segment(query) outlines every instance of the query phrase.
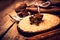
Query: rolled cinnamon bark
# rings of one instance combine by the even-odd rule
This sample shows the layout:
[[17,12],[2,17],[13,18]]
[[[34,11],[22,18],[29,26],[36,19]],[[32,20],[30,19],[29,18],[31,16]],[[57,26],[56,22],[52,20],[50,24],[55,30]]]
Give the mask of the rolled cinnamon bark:
[[[60,8],[54,7],[56,8],[53,7],[48,9],[44,8],[40,8],[40,10],[39,8],[40,12],[48,12],[46,13],[50,12],[53,12],[60,11]],[[38,11],[36,7],[27,7],[26,10],[33,11]]]
[[[26,9],[26,10],[33,11],[38,11],[37,8],[38,7],[27,7],[27,4],[23,2],[19,2],[21,3],[17,3],[15,6],[15,10],[17,11],[21,11],[19,10],[27,8]],[[46,13],[53,12],[60,11],[60,8],[54,7],[52,7],[48,9],[44,8],[40,8],[40,12],[48,12]],[[52,4],[56,4],[54,3],[52,2]]]

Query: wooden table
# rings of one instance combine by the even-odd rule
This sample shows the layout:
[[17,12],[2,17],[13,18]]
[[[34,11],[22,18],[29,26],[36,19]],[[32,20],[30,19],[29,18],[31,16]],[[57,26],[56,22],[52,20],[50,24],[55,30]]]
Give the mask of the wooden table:
[[[21,35],[18,31],[17,29],[17,22],[14,21],[13,19],[10,18],[9,16],[9,14],[12,14],[13,15],[13,13],[15,13],[15,11],[14,11],[10,13],[10,12],[5,16],[6,13],[8,9],[6,9],[4,12],[2,12],[2,14],[0,14],[1,20],[0,20],[0,40],[40,40],[40,39],[44,39],[44,40],[60,40],[60,25],[59,25],[59,28],[57,28],[53,30],[32,37],[27,38]],[[8,18],[8,20],[6,18]],[[4,20],[2,21],[2,20]],[[10,10],[9,10],[10,11]],[[12,10],[11,10],[12,11]],[[5,20],[6,19],[6,20]]]
[[1,39],[2,40],[27,40],[25,39],[32,40],[39,40],[37,39],[41,40],[39,39],[50,40],[54,40],[52,39],[57,40],[59,40],[60,38],[60,33],[59,35],[60,31],[60,28],[54,30],[44,33],[31,37],[27,38],[23,36],[20,34],[19,33],[17,30],[17,23],[14,23],[12,26]]
[[[41,34],[38,34],[39,35],[33,36],[33,37],[25,37],[21,35],[18,31],[18,29],[17,29],[17,22],[14,21],[12,18],[10,18],[10,16],[8,14],[6,18],[8,18],[9,20],[7,20],[8,21],[3,24],[3,26],[0,26],[0,40],[40,40],[43,39],[43,40],[60,40],[60,34],[59,34],[60,33],[60,25],[58,26],[58,28],[55,28],[54,30],[51,30],[52,31],[45,32]],[[15,13],[15,11],[13,11],[12,13]],[[5,18],[5,17],[4,17]],[[6,21],[6,20],[5,21]]]

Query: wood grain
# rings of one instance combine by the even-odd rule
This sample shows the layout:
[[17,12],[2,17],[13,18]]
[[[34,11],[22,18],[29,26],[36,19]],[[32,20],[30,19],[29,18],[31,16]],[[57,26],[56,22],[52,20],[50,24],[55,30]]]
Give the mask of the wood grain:
[[17,28],[17,24],[15,23],[12,27],[8,32],[7,34],[6,32],[6,34],[2,40],[24,40],[24,37],[18,33]]
[[10,20],[8,21],[4,24],[5,25],[0,26],[0,37],[10,26],[14,23]]
[[41,39],[39,40],[46,38],[54,36],[60,33],[60,28],[55,30],[54,30],[44,33],[34,36],[29,38],[29,40],[36,40]]

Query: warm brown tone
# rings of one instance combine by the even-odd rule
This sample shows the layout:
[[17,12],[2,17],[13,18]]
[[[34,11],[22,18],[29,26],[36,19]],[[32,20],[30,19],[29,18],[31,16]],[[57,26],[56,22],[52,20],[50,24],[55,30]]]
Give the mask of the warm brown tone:
[[[26,39],[30,39],[30,40],[38,40],[41,39],[41,38],[45,40],[60,40],[60,25],[59,28],[57,28],[51,31],[48,31],[49,32],[43,33],[43,34],[40,34],[33,37],[27,38],[23,36],[21,34],[19,34],[19,32],[17,31],[17,23],[14,23],[15,22],[15,20],[13,20],[12,18],[11,19],[9,15],[12,15],[12,16],[16,15],[15,13],[16,13],[14,7],[15,7],[15,4],[20,3],[16,1],[13,4],[12,3],[10,4],[10,1],[12,1],[10,0],[10,1],[8,0],[9,2],[7,2],[5,0],[2,0],[2,1],[4,1],[4,2],[0,2],[0,10],[3,10],[3,11],[0,12],[0,37],[2,37],[0,40],[26,40]],[[11,26],[11,28],[8,30],[8,32],[5,31]],[[2,34],[4,34],[6,32],[6,34],[4,36]],[[43,35],[45,35],[44,37]],[[46,39],[43,38],[46,38]],[[4,2],[6,2],[4,3]],[[56,30],[56,29],[58,29]],[[49,34],[47,35],[47,34]],[[0,0],[1,1],[1,0]],[[4,9],[4,10],[3,10]],[[55,14],[55,13],[54,13]],[[58,13],[57,13],[58,14]],[[14,23],[14,24],[13,23]],[[13,24],[13,25],[12,25]],[[12,25],[12,26],[11,26]],[[51,35],[52,34],[52,35]],[[50,36],[49,36],[50,35]],[[3,36],[3,37],[2,36]],[[49,36],[49,37],[48,36]]]

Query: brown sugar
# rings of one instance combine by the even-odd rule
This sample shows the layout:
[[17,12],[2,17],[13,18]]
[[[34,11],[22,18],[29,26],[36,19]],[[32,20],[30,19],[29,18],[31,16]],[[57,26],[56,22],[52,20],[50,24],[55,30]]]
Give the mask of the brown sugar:
[[40,22],[42,22],[43,15],[42,15],[38,13],[39,14],[34,14],[34,15],[30,17],[30,22],[31,26],[32,24],[36,24],[38,26]]

